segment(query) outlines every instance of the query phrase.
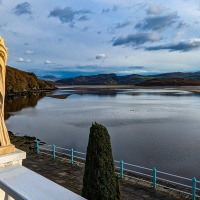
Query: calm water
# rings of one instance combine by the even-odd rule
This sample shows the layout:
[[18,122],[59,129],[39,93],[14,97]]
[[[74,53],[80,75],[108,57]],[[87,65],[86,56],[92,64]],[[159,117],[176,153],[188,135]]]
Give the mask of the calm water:
[[54,144],[65,147],[72,147],[76,150],[86,152],[89,130],[92,123],[96,121],[105,125],[108,129],[111,136],[114,159],[122,159],[127,162],[152,168],[156,166],[158,170],[168,172],[187,177],[197,176],[200,180],[200,96],[189,92],[169,90],[146,90],[142,89],[132,90],[128,90],[96,91],[86,91],[60,90],[53,93],[56,94],[71,94],[67,99],[59,99],[48,97],[34,96],[36,97],[26,97],[8,102],[6,110],[11,114],[6,122],[9,130],[22,135],[30,135],[35,136],[50,144]]

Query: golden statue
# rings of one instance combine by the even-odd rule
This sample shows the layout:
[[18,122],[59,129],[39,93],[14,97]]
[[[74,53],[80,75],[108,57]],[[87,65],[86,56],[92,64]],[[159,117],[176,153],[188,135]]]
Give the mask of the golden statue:
[[10,139],[8,133],[5,123],[4,118],[4,108],[5,90],[5,83],[6,67],[7,55],[7,51],[4,42],[3,38],[0,35],[0,155],[11,153],[13,153],[15,150],[15,146],[10,143]]

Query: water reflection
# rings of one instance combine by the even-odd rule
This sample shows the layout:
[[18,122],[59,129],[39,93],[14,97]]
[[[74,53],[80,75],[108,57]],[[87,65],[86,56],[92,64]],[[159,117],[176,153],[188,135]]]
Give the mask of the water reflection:
[[59,90],[57,90],[56,94],[64,94],[68,93],[68,94],[89,95],[108,96],[115,97],[119,94],[123,94],[135,96],[148,95],[168,96],[192,96],[197,95],[199,94],[194,94],[193,92],[177,90],[173,89],[164,89],[166,90],[160,89],[117,89],[99,88],[80,88],[82,89],[77,88],[76,90],[72,89],[69,89],[63,88]]
[[[63,90],[58,90],[57,93],[66,93],[73,94],[84,95],[88,94],[91,95],[106,96],[114,97],[118,95],[117,94],[121,91],[115,89],[98,89],[92,88],[88,88],[86,89],[71,90],[61,89]],[[120,90],[122,91],[124,90]]]
[[38,101],[47,95],[47,93],[35,93],[24,96],[20,96],[7,98],[5,102],[5,113],[4,117],[6,121],[11,115],[10,112],[16,112],[22,110],[24,108],[34,107],[37,106]]

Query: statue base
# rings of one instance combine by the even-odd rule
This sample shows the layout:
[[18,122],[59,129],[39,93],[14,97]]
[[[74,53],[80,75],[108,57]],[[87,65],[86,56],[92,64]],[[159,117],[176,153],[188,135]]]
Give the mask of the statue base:
[[13,153],[15,152],[15,146],[11,144],[10,145],[4,146],[0,146],[0,155],[3,155]]

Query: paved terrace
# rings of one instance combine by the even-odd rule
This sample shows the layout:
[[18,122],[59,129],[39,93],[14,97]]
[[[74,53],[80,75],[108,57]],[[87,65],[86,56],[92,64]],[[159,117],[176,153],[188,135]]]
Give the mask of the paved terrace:
[[[70,190],[80,195],[81,194],[83,174],[84,172],[84,163],[79,163],[75,162],[72,166],[69,161],[63,161],[57,157],[54,161],[50,156],[43,154],[27,153],[27,159],[23,161],[23,165],[28,168],[45,177]],[[122,194],[124,200],[132,200],[130,199],[139,200],[161,200],[159,199],[166,200],[171,200],[180,199],[182,200],[187,199],[191,199],[191,196],[183,195],[163,188],[159,188],[155,191],[150,185],[144,183],[138,182],[133,179],[129,180],[121,180]]]
[[[84,163],[79,163],[75,162],[72,166],[68,160],[63,161],[57,158],[56,157],[54,161],[52,158],[53,157],[43,154],[36,155],[35,150],[30,151],[31,147],[35,147],[35,137],[23,136],[16,136],[9,132],[11,141],[16,147],[23,150],[27,152],[27,159],[23,161],[23,165],[28,168],[45,177],[72,191],[80,195],[81,194],[83,174],[84,172]],[[129,180],[125,179],[126,180],[121,181],[122,194],[124,200],[132,200],[130,199],[139,200],[156,200],[160,199],[165,200],[174,200],[179,199],[184,200],[188,199],[192,200],[191,195],[186,195],[171,191],[164,188],[157,187],[157,190],[154,190],[152,186],[140,181],[138,182],[134,179]]]

